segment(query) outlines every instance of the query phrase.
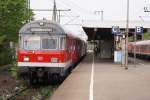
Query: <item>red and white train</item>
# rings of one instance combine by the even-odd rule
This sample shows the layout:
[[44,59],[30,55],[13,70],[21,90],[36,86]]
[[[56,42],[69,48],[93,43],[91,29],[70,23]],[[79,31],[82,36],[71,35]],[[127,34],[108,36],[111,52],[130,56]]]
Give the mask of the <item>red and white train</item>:
[[150,40],[143,40],[145,41],[131,42],[130,42],[128,46],[128,50],[129,54],[133,55],[134,53],[134,49],[136,54],[136,55],[143,58],[148,58],[149,60],[150,56]]
[[[87,37],[83,30],[77,28],[72,31],[67,31],[71,29],[64,28],[64,26],[62,26],[54,22],[46,20],[40,20],[36,21],[32,21],[26,24],[20,29],[19,35],[19,39],[18,60],[18,74],[25,77],[28,76],[31,82],[35,82],[40,78],[48,79],[48,80],[53,77],[64,77],[68,71],[72,69],[72,68],[82,57],[86,55],[86,43]],[[79,35],[82,34],[82,36]]]

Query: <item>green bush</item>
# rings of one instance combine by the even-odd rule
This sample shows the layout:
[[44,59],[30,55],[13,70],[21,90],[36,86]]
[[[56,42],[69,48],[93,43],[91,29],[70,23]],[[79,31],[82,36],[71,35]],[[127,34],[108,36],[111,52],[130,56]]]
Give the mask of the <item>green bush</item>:
[[11,63],[13,62],[13,58],[12,57],[13,53],[11,49],[9,48],[7,48],[1,45],[0,48],[0,65],[12,64]]
[[144,33],[143,38],[145,40],[150,40],[150,32],[146,33]]

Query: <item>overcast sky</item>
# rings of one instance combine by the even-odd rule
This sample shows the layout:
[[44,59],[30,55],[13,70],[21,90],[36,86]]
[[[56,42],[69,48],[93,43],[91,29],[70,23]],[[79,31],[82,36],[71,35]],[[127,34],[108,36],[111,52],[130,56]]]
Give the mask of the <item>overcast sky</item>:
[[[56,0],[57,5],[57,9],[71,9],[71,11],[67,12],[63,12],[60,14],[64,16],[61,17],[63,23],[67,23],[67,21],[68,21],[75,18],[75,16],[81,16],[75,20],[94,20],[101,19],[101,15],[96,14],[95,16],[94,11],[104,11],[104,20],[126,20],[126,9],[127,0]],[[142,20],[146,20],[150,20],[150,13],[145,13],[144,11],[144,7],[147,6],[150,11],[150,0],[129,0],[130,4],[130,20],[141,20],[138,16],[142,16]],[[31,0],[31,8],[34,9],[52,9],[53,7],[53,0]],[[42,19],[43,17],[51,20],[52,12],[35,12],[35,18],[38,19]],[[68,17],[69,16],[71,17]]]

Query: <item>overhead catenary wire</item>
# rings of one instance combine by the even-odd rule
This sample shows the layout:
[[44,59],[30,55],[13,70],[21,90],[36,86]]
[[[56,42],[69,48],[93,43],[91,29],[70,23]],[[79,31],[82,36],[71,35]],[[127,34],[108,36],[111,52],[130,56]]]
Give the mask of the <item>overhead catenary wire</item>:
[[76,6],[78,8],[76,9],[80,9],[78,10],[84,13],[91,14],[93,14],[93,12],[86,9],[82,7],[76,3],[72,0],[69,0],[71,3],[72,4]]
[[71,14],[78,15],[80,15],[80,13],[76,12],[73,6],[72,4],[71,6],[71,4],[64,1],[59,0],[57,3],[58,3],[58,7],[60,3],[60,6],[64,7],[68,6],[66,7],[73,8],[70,10],[73,10],[69,13]]
[[68,0],[69,1],[60,0],[58,1],[62,3],[60,4],[62,4],[68,7],[68,6],[72,8],[73,13],[80,15],[84,13],[85,14],[91,14],[92,16],[92,12],[89,11],[84,9],[78,5],[76,4],[72,1]]
[[[85,16],[81,16],[82,15],[83,15],[84,12],[84,15],[92,16],[96,16],[93,14],[94,13],[86,10],[85,12],[85,9],[82,8],[78,5],[71,1],[67,2],[69,1],[65,1],[59,0],[58,3],[59,4],[60,4],[66,7],[67,5],[67,7],[71,7],[72,8],[70,13],[67,14],[65,13],[68,17],[68,14],[72,16],[77,16],[81,15],[80,16],[79,18],[78,16],[78,23],[82,23],[82,21],[83,17],[85,17]],[[72,19],[72,17],[71,20],[72,20],[71,23],[72,25],[72,22],[77,21],[77,19],[75,18]],[[70,20],[70,19],[69,17],[68,20]],[[64,22],[67,23],[67,22],[68,21]]]
[[[57,6],[57,10],[61,8],[69,9],[72,8],[70,12],[68,13],[70,14],[64,13],[68,16],[69,15],[72,16],[78,16],[84,13],[84,15],[87,14],[91,14],[92,16],[93,13],[84,8],[83,8],[71,0],[68,1],[56,0]],[[37,13],[41,11],[43,12],[47,12],[52,11],[52,6],[51,9],[47,9],[41,8],[43,9],[39,8],[41,9],[33,8],[32,9],[33,11]],[[51,3],[47,3],[51,6],[53,4],[53,0],[50,0]],[[59,16],[60,15],[60,11],[56,12],[58,13]],[[59,21],[60,23],[60,17],[59,19],[57,15],[57,18]],[[72,19],[71,17],[71,19],[68,17],[68,20],[73,20]],[[52,15],[52,14],[53,13],[49,14]],[[78,20],[80,19],[79,17]]]
[[81,16],[78,16],[74,17],[74,18],[70,20],[66,23],[63,25],[67,25],[75,20]]
[[70,11],[72,10],[70,9],[60,9],[57,7],[57,3],[56,0],[50,0],[50,1],[53,5],[52,4],[53,8],[49,9],[45,8],[47,9],[42,8],[42,9],[37,8],[39,9],[35,8],[32,8],[32,11],[37,12],[35,13],[40,12],[53,12],[51,14],[52,18],[51,19],[56,22],[60,23],[60,16],[61,12]]

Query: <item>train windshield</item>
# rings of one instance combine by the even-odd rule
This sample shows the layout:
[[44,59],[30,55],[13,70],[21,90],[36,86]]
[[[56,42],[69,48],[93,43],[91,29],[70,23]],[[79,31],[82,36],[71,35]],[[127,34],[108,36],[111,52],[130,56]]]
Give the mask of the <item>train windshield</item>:
[[24,49],[29,50],[40,50],[40,38],[41,37],[37,36],[32,37],[34,36],[30,37],[25,37],[24,40]]
[[42,41],[42,49],[55,50],[57,49],[57,38],[53,37],[55,38],[43,38]]
[[28,50],[65,50],[65,46],[66,38],[63,36],[58,37],[60,36],[39,36],[27,35],[29,36],[24,36],[23,39],[23,46],[21,46],[23,49]]

